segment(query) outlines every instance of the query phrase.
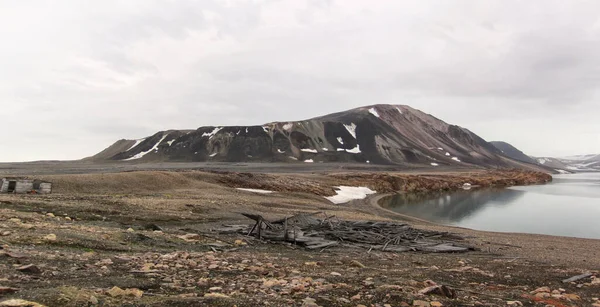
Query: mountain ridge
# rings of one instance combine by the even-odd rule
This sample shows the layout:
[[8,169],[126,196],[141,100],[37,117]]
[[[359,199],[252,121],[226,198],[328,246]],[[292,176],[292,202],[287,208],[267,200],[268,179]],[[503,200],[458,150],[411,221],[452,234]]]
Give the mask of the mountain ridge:
[[206,126],[193,130],[167,130],[139,140],[120,140],[96,155],[86,159],[93,161],[181,161],[250,162],[254,161],[271,162],[345,162],[408,165],[446,166],[465,166],[491,168],[504,167],[533,168],[522,161],[515,160],[505,155],[492,144],[465,128],[447,123],[433,116],[406,105],[395,105],[377,104],[334,113],[299,121],[275,122],[252,126]]

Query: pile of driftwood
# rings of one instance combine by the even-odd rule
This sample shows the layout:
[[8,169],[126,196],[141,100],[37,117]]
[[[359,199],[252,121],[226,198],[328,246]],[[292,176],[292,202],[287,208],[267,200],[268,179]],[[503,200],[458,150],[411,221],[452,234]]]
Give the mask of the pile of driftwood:
[[[254,236],[265,241],[277,243],[291,243],[310,249],[320,249],[332,246],[359,247],[371,250],[398,252],[416,251],[427,252],[466,252],[474,249],[456,242],[463,240],[461,237],[447,233],[416,229],[407,224],[387,222],[359,221],[346,221],[318,212],[316,213],[303,213],[275,221],[269,221],[259,215],[242,213],[245,217],[252,219],[256,223],[249,225],[226,225],[222,228],[215,230],[221,233],[242,233],[249,236]],[[322,214],[324,218],[318,218]]]

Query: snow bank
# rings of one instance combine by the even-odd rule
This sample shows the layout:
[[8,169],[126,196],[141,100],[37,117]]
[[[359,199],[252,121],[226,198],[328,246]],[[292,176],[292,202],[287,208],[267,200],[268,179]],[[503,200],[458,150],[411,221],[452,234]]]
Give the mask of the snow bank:
[[459,158],[455,157],[454,157],[451,159],[458,162],[462,162],[461,161]]
[[348,202],[354,200],[359,199],[363,199],[367,197],[367,195],[374,194],[377,192],[365,187],[356,187],[343,186],[336,187],[336,191],[337,195],[329,197],[324,197],[335,204],[340,204]]
[[302,152],[317,153],[318,153],[318,151],[314,149],[301,149]]
[[431,163],[431,166],[439,166],[439,164],[437,163]]
[[315,162],[311,159],[308,159],[303,162],[307,163],[311,163]]
[[237,190],[249,192],[256,193],[265,194],[269,194],[273,193],[273,191],[257,189],[240,188],[236,188]]

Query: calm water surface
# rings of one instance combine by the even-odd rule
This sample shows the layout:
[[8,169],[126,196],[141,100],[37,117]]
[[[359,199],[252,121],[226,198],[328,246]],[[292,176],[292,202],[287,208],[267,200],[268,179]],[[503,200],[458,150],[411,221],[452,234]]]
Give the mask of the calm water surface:
[[600,239],[600,173],[587,173],[570,175],[557,175],[551,184],[535,186],[515,187],[503,189],[476,189],[447,193],[416,195],[395,195],[381,199],[381,205],[400,213],[439,223],[475,229],[503,232],[518,232]]

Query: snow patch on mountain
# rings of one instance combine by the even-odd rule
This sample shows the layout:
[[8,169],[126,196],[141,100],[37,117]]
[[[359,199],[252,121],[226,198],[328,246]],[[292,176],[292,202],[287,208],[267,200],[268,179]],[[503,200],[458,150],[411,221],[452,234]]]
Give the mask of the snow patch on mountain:
[[127,152],[138,146],[139,144],[146,140],[146,138],[144,138],[142,139],[136,140],[135,144],[132,146],[127,150],[125,151]]
[[143,157],[149,153],[153,151],[158,151],[158,147],[164,140],[168,135],[169,134],[166,134],[150,149],[147,151],[139,153],[129,158],[125,159],[125,161],[137,160]]
[[216,127],[218,128],[214,128],[214,130],[212,132],[208,133],[204,133],[203,132],[202,137],[204,137],[208,136],[210,140],[211,138],[212,140],[212,137],[218,133],[218,132],[224,128],[221,127]]
[[351,135],[356,139],[356,128],[357,126],[353,123],[352,123],[349,125],[344,124],[344,126]]
[[380,116],[375,108],[371,108],[368,110],[370,114],[374,115],[375,117],[380,118]]

